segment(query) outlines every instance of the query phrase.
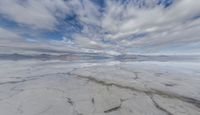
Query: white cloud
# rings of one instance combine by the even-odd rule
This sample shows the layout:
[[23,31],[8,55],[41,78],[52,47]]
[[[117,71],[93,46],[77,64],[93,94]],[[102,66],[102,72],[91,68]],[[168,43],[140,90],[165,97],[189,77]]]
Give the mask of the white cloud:
[[111,2],[111,4],[109,0],[108,7],[107,9],[106,7],[106,12],[102,21],[103,26],[106,30],[110,31],[115,34],[114,35],[112,34],[108,36],[108,38],[115,39],[125,37],[132,34],[140,32],[152,32],[158,30],[162,30],[171,26],[176,27],[177,24],[181,25],[186,20],[190,19],[194,16],[199,15],[200,7],[199,8],[200,2],[200,1],[192,0],[182,0],[180,1],[175,3],[170,7],[168,8],[164,8],[160,6],[157,6],[153,8],[147,8],[149,9],[143,8],[138,8],[133,5],[131,5],[131,2],[127,7],[123,6],[117,2]]
[[95,41],[93,41],[93,40],[83,36],[76,35],[75,37],[74,35],[74,43],[78,45],[77,46],[86,48],[97,49],[102,49],[102,48],[101,44],[99,44]]
[[[188,48],[187,51],[191,50],[196,52],[200,51],[200,47],[191,47],[191,45],[200,41],[199,35],[200,27],[200,18],[194,19],[193,18],[200,16],[200,0],[174,0],[172,5],[166,8],[161,5],[156,5],[156,0],[141,0],[142,2],[145,1],[149,4],[143,7],[138,7],[143,3],[138,3],[138,0],[127,0],[128,2],[121,3],[117,1],[113,0],[105,0],[106,4],[103,10],[105,12],[100,11],[100,7],[89,0],[71,0],[67,1],[59,0],[25,0],[28,1],[22,4],[19,0],[2,0],[0,3],[0,13],[4,15],[8,18],[20,24],[31,26],[33,28],[37,28],[51,30],[55,29],[55,25],[59,24],[59,19],[63,19],[66,14],[74,12],[77,16],[77,19],[83,27],[82,31],[73,35],[73,39],[68,40],[66,39],[60,42],[54,44],[61,45],[69,47],[77,47],[74,49],[88,49],[88,51],[94,50],[98,50],[114,52],[120,51],[121,53],[128,52],[139,52],[148,53],[173,50],[173,48],[181,50],[182,49]],[[139,37],[136,39],[134,39],[134,35],[139,35],[144,33],[144,36]]]
[[14,32],[10,31],[0,27],[0,37],[1,39],[0,40],[9,39],[16,40],[14,39],[18,39],[21,37],[19,35]]
[[23,53],[27,51],[28,52],[36,52],[41,53],[42,51],[55,50],[55,52],[58,51],[67,51],[66,48],[66,46],[64,46],[62,41],[55,43],[57,42],[53,42],[46,40],[39,40],[37,41],[33,39],[27,38],[26,39],[24,38],[16,32],[8,30],[9,29],[1,28],[0,26],[0,53],[19,53],[19,50],[22,54]]
[[45,29],[52,30],[58,22],[56,17],[58,16],[59,17],[68,10],[65,4],[62,0],[22,0],[1,0],[0,3],[0,13],[2,14],[7,18],[20,24],[27,25],[33,28]]
[[[162,6],[158,6],[151,8],[138,8],[133,5],[129,3],[125,6],[123,6],[117,2],[113,1],[109,1],[105,10],[104,17],[101,21],[103,29],[108,31],[112,34],[105,35],[104,37],[110,40],[110,39],[118,43],[122,47],[127,48],[128,51],[137,52],[143,50],[142,52],[157,52],[161,50],[167,50],[175,46],[179,47],[183,47],[190,43],[194,43],[200,40],[199,36],[200,26],[200,19],[193,20],[192,17],[199,16],[200,6],[200,1],[192,0],[182,0],[180,1],[176,1],[171,6],[167,8],[163,8]],[[139,33],[147,33],[147,36],[142,37],[139,39],[134,40],[126,39],[133,35]],[[173,48],[170,49],[173,50]]]

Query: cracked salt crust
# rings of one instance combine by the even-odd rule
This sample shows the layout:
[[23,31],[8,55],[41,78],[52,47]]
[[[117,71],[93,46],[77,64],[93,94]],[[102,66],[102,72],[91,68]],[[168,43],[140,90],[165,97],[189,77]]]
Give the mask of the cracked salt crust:
[[[128,63],[104,64],[74,63],[45,61],[47,62],[39,61],[0,61],[0,113],[6,115],[84,115],[200,115],[200,75],[200,71],[197,69],[200,65],[192,63],[190,64],[182,64],[156,63],[150,62],[152,63]],[[195,68],[191,68],[192,65]]]

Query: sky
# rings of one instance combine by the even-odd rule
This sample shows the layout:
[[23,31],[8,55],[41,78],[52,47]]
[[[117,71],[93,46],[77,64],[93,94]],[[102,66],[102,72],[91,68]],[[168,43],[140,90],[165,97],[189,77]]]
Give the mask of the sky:
[[200,54],[200,0],[0,0],[0,49],[14,49],[18,48],[32,50],[48,50],[53,49],[65,51],[92,52],[105,52],[112,55],[127,54]]

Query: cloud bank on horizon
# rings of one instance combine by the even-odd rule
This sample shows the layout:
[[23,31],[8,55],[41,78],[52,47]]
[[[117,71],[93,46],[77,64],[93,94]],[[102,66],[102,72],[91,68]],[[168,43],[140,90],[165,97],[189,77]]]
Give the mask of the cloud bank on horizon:
[[111,54],[126,53],[139,53],[146,54],[151,53],[172,54],[176,53],[199,54],[200,48],[200,0],[0,0],[0,47],[21,47],[30,49],[37,48],[45,49],[54,48],[65,50],[71,50],[89,52],[106,52]]

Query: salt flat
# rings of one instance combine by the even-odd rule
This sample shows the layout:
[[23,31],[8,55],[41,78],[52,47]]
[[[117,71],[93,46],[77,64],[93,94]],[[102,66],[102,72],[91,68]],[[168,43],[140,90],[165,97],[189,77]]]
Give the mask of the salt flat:
[[41,61],[33,60],[8,61],[0,61],[0,114],[3,115],[200,115],[200,63],[166,62],[119,62],[89,63],[79,62],[75,63],[63,61]]

